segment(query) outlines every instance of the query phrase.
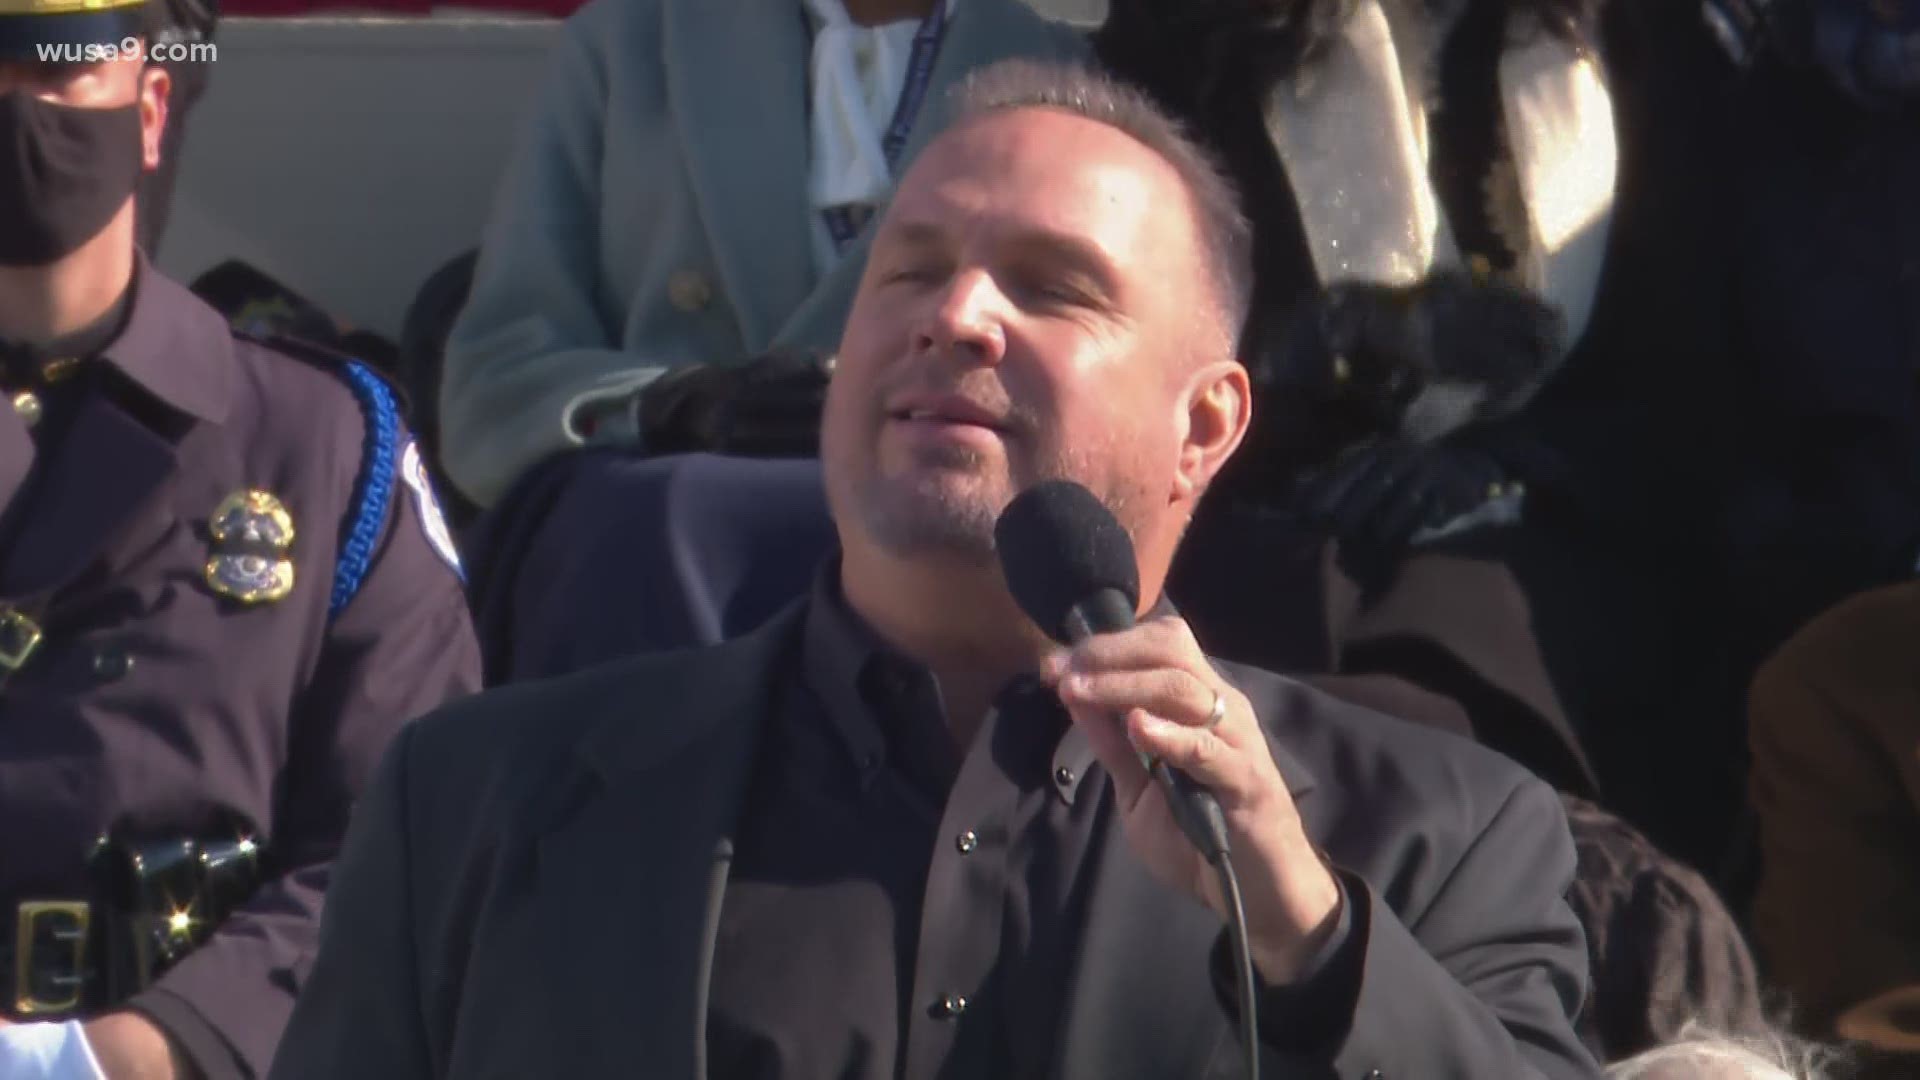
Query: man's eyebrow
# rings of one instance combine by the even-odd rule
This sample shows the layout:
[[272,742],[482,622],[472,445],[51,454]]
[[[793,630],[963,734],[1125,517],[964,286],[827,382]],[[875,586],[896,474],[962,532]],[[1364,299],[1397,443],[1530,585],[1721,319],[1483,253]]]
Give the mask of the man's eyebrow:
[[945,231],[938,226],[927,222],[906,221],[895,224],[888,232],[887,238],[890,243],[909,248],[918,249],[941,247],[945,242]]
[[1102,248],[1078,235],[1036,227],[1023,230],[1008,240],[1007,249],[1020,258],[1083,275],[1091,285],[1107,296],[1112,296],[1118,289],[1117,273],[1111,257]]
[[[1048,271],[1061,271],[1082,277],[1085,285],[1104,297],[1111,298],[1119,291],[1119,279],[1112,258],[1099,246],[1076,234],[1035,226],[1024,226],[1000,242],[1000,254]],[[885,241],[890,247],[907,251],[930,251],[943,249],[951,243],[947,230],[936,223],[909,220],[895,222],[887,231]]]

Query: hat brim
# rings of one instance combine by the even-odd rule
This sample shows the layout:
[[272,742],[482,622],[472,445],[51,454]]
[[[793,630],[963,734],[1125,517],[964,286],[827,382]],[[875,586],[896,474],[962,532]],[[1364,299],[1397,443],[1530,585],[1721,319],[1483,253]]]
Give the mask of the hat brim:
[[20,61],[84,61],[89,59],[82,51],[88,46],[120,46],[130,37],[144,37],[149,29],[145,4],[137,3],[111,9],[49,14],[0,16],[0,59]]

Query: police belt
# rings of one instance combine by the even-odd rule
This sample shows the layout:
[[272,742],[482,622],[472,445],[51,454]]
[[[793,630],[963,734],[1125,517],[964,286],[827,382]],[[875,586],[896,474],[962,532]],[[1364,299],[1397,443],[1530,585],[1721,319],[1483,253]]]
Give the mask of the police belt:
[[258,887],[260,850],[249,838],[221,838],[213,840],[180,839],[142,843],[103,839],[88,861],[92,895],[84,898],[26,898],[15,903],[0,949],[0,1012],[24,1019],[61,1019],[115,1007],[145,988],[205,941],[229,913]]

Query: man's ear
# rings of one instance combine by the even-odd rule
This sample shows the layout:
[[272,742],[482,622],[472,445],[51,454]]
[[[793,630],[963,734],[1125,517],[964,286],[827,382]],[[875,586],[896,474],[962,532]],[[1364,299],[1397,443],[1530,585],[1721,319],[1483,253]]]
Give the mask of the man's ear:
[[139,104],[142,134],[142,164],[147,171],[157,170],[161,161],[163,136],[167,122],[171,88],[171,75],[161,66],[150,64],[143,69],[140,78]]
[[1195,372],[1185,395],[1186,433],[1180,452],[1175,498],[1182,502],[1196,500],[1243,441],[1250,426],[1252,398],[1249,371],[1235,359],[1211,363]]

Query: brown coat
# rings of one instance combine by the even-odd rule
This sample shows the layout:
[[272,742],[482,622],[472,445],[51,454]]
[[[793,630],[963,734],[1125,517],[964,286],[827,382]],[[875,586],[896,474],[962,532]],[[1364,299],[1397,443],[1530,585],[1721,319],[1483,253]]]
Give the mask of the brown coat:
[[[161,1024],[210,1077],[262,1074],[315,952],[322,892],[352,804],[377,759],[404,722],[478,686],[478,658],[457,576],[435,551],[422,522],[432,503],[397,476],[359,593],[337,616],[328,612],[335,567],[355,497],[369,426],[349,384],[323,356],[300,360],[232,335],[221,317],[184,289],[142,266],[127,328],[65,388],[71,421],[57,436],[51,412],[36,433],[10,408],[0,413],[0,605],[34,613],[45,637],[0,690],[0,930],[10,942],[20,900],[86,898],[85,858],[94,839],[111,828],[150,841],[229,828],[250,832],[265,845],[267,883],[204,945],[131,1003]],[[292,518],[293,588],[281,599],[248,605],[220,594],[209,581],[210,517],[228,495],[249,488],[272,494]]]
[[1773,979],[1792,993],[1801,1018],[1811,1030],[1826,1032],[1839,1011],[1892,987],[1920,984],[1920,581],[1869,592],[1842,604],[1808,625],[1761,669],[1751,695],[1752,791],[1760,822],[1764,867],[1754,913],[1756,940]]

